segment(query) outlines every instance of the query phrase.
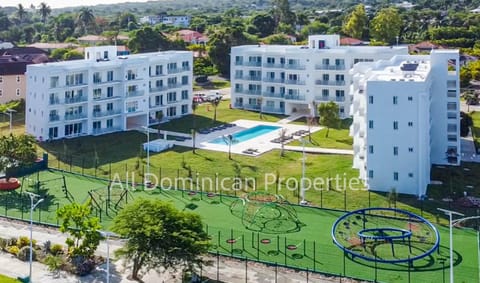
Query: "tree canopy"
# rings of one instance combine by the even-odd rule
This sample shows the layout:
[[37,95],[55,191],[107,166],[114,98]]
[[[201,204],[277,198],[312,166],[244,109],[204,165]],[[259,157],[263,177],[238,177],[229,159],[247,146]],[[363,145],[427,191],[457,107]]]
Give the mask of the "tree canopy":
[[320,118],[319,120],[320,124],[327,127],[327,129],[325,137],[328,137],[330,127],[331,128],[336,128],[338,127],[340,123],[339,112],[339,107],[335,102],[331,101],[326,103],[321,103],[319,106],[319,112]]
[[365,6],[362,4],[358,4],[354,9],[347,18],[346,22],[344,24],[342,29],[344,33],[354,38],[360,39],[364,38],[365,31],[367,30],[368,18],[365,11]]
[[209,250],[209,237],[203,229],[203,225],[199,215],[178,210],[169,203],[152,199],[137,199],[136,201],[128,205],[118,213],[114,220],[112,231],[127,239],[125,245],[116,252],[117,255],[133,262],[132,278],[137,279],[141,268],[152,269],[164,268],[192,270],[204,262],[201,256]]
[[384,43],[391,44],[395,43],[397,36],[399,36],[403,23],[397,9],[389,7],[391,8],[385,8],[380,10],[372,20],[370,23],[370,35],[375,41]]

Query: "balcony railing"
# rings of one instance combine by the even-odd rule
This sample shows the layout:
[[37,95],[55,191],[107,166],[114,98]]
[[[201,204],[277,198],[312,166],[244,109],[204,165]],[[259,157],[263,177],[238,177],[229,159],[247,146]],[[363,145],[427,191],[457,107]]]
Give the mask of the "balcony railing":
[[337,96],[335,99],[336,102],[344,102],[345,101],[345,97],[343,96],[344,97],[340,96]]
[[120,131],[123,130],[119,127],[109,127],[105,128],[96,128],[92,130],[92,134],[95,135],[97,135],[109,133]]
[[265,77],[267,78],[263,78],[263,82],[278,83],[285,83],[285,79],[279,78],[271,78]]
[[251,110],[260,110],[261,106],[257,104],[244,104],[243,107],[244,109]]
[[261,95],[261,91],[259,90],[235,90],[236,93],[251,95]]
[[58,115],[49,115],[49,122],[53,122],[58,121],[60,120],[60,116]]
[[286,94],[284,98],[288,100],[294,100],[303,101],[305,100],[305,96],[304,95],[294,94]]
[[243,80],[256,81],[261,81],[261,76],[243,76]]
[[315,69],[320,70],[345,70],[345,65],[337,65],[321,64],[317,64],[316,66],[315,64]]
[[317,85],[321,85],[338,86],[343,86],[345,85],[345,81],[343,80],[334,81],[332,80],[316,80],[315,83]]
[[265,106],[265,107],[262,108],[263,113],[264,112],[280,114],[284,114],[285,110],[284,108],[278,108]]
[[243,66],[243,61],[235,61],[234,65],[235,63],[235,66]]
[[305,81],[303,80],[285,80],[285,83],[288,84],[301,85],[305,85]]
[[164,90],[170,89],[166,86],[157,86],[159,87],[154,87],[150,88],[150,93],[157,92],[166,91]]
[[86,119],[87,117],[87,115],[83,113],[78,113],[74,114],[65,114],[65,120],[71,120]]
[[284,68],[285,64],[277,63],[265,63],[264,62],[263,67],[268,68]]
[[49,101],[49,105],[55,105],[60,104],[60,99],[57,97],[53,98],[50,98]]
[[144,95],[144,91],[142,90],[136,90],[134,91],[127,91],[126,94],[127,97],[133,97],[142,96]]
[[330,101],[330,97],[329,96],[325,96],[321,95],[323,96],[315,96],[315,100],[320,101]]
[[111,96],[102,96],[94,98],[92,99],[95,101],[99,101],[110,100],[119,99],[122,97],[118,96],[113,96],[113,95]]
[[243,103],[235,102],[234,105],[235,108],[243,108]]
[[116,110],[98,111],[93,111],[93,117],[101,117],[117,115],[121,114],[121,110],[117,109]]
[[178,88],[182,86],[182,84],[178,83],[174,83],[170,84],[167,84],[167,88],[169,89]]
[[304,70],[306,69],[305,65],[295,64],[286,64],[284,65],[286,69],[299,70]]
[[265,97],[281,98],[284,98],[285,94],[283,93],[276,93],[268,92],[264,92],[261,94]]
[[244,62],[244,64],[242,65],[246,66],[257,67],[261,67],[262,65],[262,63],[260,62]]
[[69,104],[78,103],[86,102],[87,101],[87,97],[85,96],[78,96],[74,97],[71,97],[65,98],[65,104]]

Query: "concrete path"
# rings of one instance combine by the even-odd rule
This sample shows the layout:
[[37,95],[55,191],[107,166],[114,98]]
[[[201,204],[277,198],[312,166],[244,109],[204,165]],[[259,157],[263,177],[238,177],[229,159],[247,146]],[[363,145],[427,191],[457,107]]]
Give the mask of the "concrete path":
[[289,116],[288,117],[278,121],[277,123],[280,124],[287,124],[303,117],[305,117],[308,115],[305,113],[296,112],[298,113],[294,113]]
[[[308,153],[314,153],[331,154],[348,155],[352,155],[354,154],[353,150],[339,149],[324,148],[312,147],[305,147],[305,152]],[[286,150],[303,152],[303,147],[301,146],[291,146],[285,145],[284,148]],[[282,147],[279,144],[278,148]]]
[[[249,282],[255,283],[272,282],[287,282],[298,283],[307,281],[307,275],[309,282],[325,283],[338,282],[357,282],[333,277],[327,277],[317,274],[302,272],[297,272],[290,269],[278,268],[276,273],[276,268],[253,262],[248,263],[246,273],[245,263],[228,258],[220,257],[218,267],[216,257],[207,257],[214,263],[210,266],[206,267],[202,270],[202,275],[207,275],[211,278],[216,279],[218,274],[220,280],[224,282],[235,283],[245,282],[245,273]],[[106,282],[106,263],[99,267],[89,276],[79,277],[63,272],[56,274],[49,272],[46,265],[34,262],[32,266],[32,281],[36,283],[95,283]],[[0,252],[0,273],[15,278],[28,276],[29,268],[28,262],[23,262],[8,253]],[[9,239],[21,236],[29,236],[29,227],[27,223],[8,220],[0,217],[0,237]],[[64,244],[67,235],[61,233],[56,229],[39,226],[33,226],[33,237],[40,246],[49,239],[52,243]],[[129,266],[120,261],[111,260],[110,265],[111,283],[135,283],[127,278],[131,271]],[[160,273],[150,270],[144,273],[142,279],[144,283],[181,283],[180,274],[168,272]],[[114,251],[123,245],[121,240],[109,239],[109,245],[111,258]],[[107,256],[107,247],[104,240],[97,250],[97,255]]]

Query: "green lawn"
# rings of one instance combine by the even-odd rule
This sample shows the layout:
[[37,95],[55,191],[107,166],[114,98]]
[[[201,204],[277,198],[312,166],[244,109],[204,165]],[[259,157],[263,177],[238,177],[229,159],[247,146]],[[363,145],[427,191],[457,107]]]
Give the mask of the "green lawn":
[[3,283],[20,283],[20,281],[16,279],[3,275],[0,274],[0,282]]
[[[206,224],[205,229],[212,238],[212,251],[234,256],[306,269],[337,275],[373,280],[376,274],[379,282],[408,282],[409,267],[405,264],[378,264],[375,273],[375,264],[357,259],[343,259],[343,252],[332,243],[330,232],[333,224],[343,213],[338,211],[296,206],[290,206],[296,213],[298,218],[303,224],[300,228],[289,232],[282,231],[272,232],[253,231],[246,229],[240,217],[231,214],[231,205],[237,198],[225,196],[199,194],[191,195],[187,192],[174,190],[169,191],[156,189],[152,191],[137,190],[129,192],[127,200],[142,198],[158,198],[171,202],[180,209],[198,213]],[[45,199],[36,210],[34,219],[49,223],[56,224],[55,211],[58,207],[70,202],[62,190],[63,182],[61,171],[44,171],[30,176],[30,180],[25,180],[22,189],[40,193]],[[478,270],[476,236],[474,231],[455,228],[454,234],[455,266],[455,278],[457,282],[477,282]],[[443,226],[437,226],[441,234],[441,251],[423,260],[416,261],[410,269],[412,282],[441,282],[443,273],[441,259],[448,258],[448,229]],[[87,200],[89,190],[100,207],[106,207],[106,182],[101,182],[88,178],[65,173],[67,188],[71,195],[70,198],[80,202]],[[11,217],[28,219],[28,199],[19,191],[0,194],[0,205],[6,209],[0,212]],[[120,200],[121,187],[113,186],[111,193],[112,202],[119,203],[117,207],[112,203],[106,216],[104,209],[100,215],[99,209],[94,209],[94,215],[101,216],[103,228],[108,230],[116,211],[125,205],[125,199]],[[39,192],[35,186],[29,186],[38,177],[44,183]],[[276,225],[269,228],[278,229],[282,227]],[[283,227],[290,227],[287,222]],[[342,198],[337,195],[337,201]],[[448,278],[448,269],[445,270]]]
[[473,122],[473,134],[475,143],[477,150],[480,148],[480,112],[473,112],[469,114],[471,115]]
[[[311,134],[311,141],[305,144],[306,147],[318,147],[327,148],[348,149],[352,149],[353,138],[349,136],[349,127],[351,123],[351,119],[346,119],[342,121],[341,126],[337,129],[330,129],[328,132],[328,137],[326,136],[327,130],[326,128]],[[295,146],[301,146],[303,142],[296,140],[288,144]],[[299,124],[305,125],[306,123],[304,118],[303,118],[293,122]]]

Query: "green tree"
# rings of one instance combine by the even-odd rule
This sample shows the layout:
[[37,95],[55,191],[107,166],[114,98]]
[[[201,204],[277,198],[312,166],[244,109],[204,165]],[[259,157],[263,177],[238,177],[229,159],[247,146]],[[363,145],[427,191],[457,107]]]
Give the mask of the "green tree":
[[294,25],[295,23],[295,15],[296,14],[291,11],[290,5],[288,0],[274,0],[272,1],[273,5],[273,16],[275,20],[276,25],[278,26],[278,24],[283,23],[289,25]]
[[12,134],[0,136],[0,171],[5,172],[7,180],[10,177],[10,168],[20,167],[31,164],[35,161],[36,157],[36,149],[35,144],[36,142],[34,137],[30,135],[25,135],[25,134],[17,136]]
[[44,2],[43,2],[39,4],[38,10],[37,10],[41,17],[43,23],[45,26],[48,17],[51,13],[51,9],[49,5]]
[[178,210],[170,204],[160,200],[146,199],[138,199],[120,211],[114,220],[112,230],[127,240],[124,246],[116,251],[116,255],[133,262],[132,279],[138,279],[138,274],[141,268],[156,269],[162,267],[166,269],[175,269],[179,268],[191,270],[204,263],[202,257],[208,250],[210,246],[208,234],[203,231],[203,225],[200,216],[192,213]]
[[77,23],[82,26],[83,34],[84,34],[88,32],[89,28],[90,27],[95,24],[95,17],[93,13],[92,9],[86,7],[82,7],[78,13],[77,18]]
[[214,112],[213,123],[215,123],[217,119],[217,110],[219,103],[220,105],[221,99],[222,98],[218,97],[214,99],[210,102],[214,109]]
[[24,8],[22,4],[18,4],[16,14],[17,17],[20,22],[20,24],[22,24],[24,20],[28,13],[27,12]]
[[88,259],[92,258],[100,242],[101,236],[97,231],[101,228],[99,220],[97,217],[92,217],[89,203],[82,204],[72,203],[65,206],[57,210],[57,217],[60,222],[60,231],[63,233],[68,233],[70,236],[65,240],[68,248],[68,252],[71,258],[79,257],[81,258]]
[[72,49],[63,54],[62,59],[66,61],[75,60],[83,59],[84,57],[84,55],[78,51],[73,49]]
[[327,127],[327,129],[325,137],[328,137],[330,127],[331,128],[336,128],[339,126],[340,122],[339,113],[339,108],[338,106],[335,102],[331,101],[326,103],[320,103],[318,111],[320,116],[319,120],[320,124]]
[[384,8],[379,11],[370,23],[370,35],[375,41],[382,42],[389,44],[395,43],[397,35],[399,36],[401,29],[403,25],[403,21],[398,12],[395,8]]
[[139,29],[134,31],[130,33],[130,38],[127,44],[128,48],[134,53],[155,52],[161,50],[165,50],[169,48],[169,42],[167,38],[159,32],[155,30],[148,26]]
[[301,31],[301,35],[305,38],[306,38],[310,35],[319,34],[325,34],[327,33],[329,29],[329,25],[325,23],[323,23],[317,20],[318,21],[313,21],[313,22],[303,27]]
[[250,21],[251,25],[255,27],[258,32],[259,37],[265,37],[271,35],[274,31],[275,26],[275,22],[273,18],[270,14],[264,13],[257,13],[252,17]]
[[354,9],[347,18],[344,24],[342,29],[344,33],[353,38],[362,39],[368,26],[368,18],[365,11],[365,6],[362,4],[358,4]]

